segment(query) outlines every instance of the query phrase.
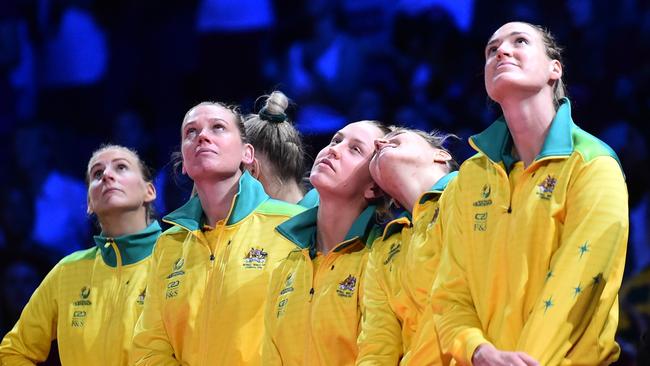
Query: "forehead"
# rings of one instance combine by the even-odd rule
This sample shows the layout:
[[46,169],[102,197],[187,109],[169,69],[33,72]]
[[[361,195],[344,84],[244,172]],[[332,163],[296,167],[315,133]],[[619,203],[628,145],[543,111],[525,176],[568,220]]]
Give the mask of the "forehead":
[[348,124],[343,128],[336,133],[342,134],[348,137],[355,138],[364,141],[368,140],[372,142],[376,138],[384,136],[383,131],[378,127],[368,122],[361,121]]
[[501,38],[504,38],[513,33],[526,33],[534,37],[540,37],[538,30],[528,24],[519,22],[512,22],[505,24],[495,31],[493,35],[489,39],[488,43],[493,40]]
[[90,160],[88,166],[90,168],[97,164],[106,164],[118,159],[122,159],[127,161],[133,163],[137,160],[136,156],[130,151],[122,148],[113,147],[113,148],[104,149],[94,154]]
[[200,105],[195,107],[188,112],[183,123],[184,124],[195,122],[202,118],[209,118],[218,119],[226,121],[232,121],[234,118],[234,114],[229,110],[223,106],[210,104]]

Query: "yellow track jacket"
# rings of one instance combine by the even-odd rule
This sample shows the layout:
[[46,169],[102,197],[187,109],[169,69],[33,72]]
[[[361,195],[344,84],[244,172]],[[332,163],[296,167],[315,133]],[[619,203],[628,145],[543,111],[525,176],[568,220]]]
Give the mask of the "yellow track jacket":
[[592,365],[609,364],[618,358],[619,348],[614,339],[618,318],[618,294],[624,268],[628,230],[628,200],[626,186],[616,155],[609,147],[573,124],[569,100],[563,99],[539,154],[527,169],[510,155],[513,142],[503,117],[482,133],[471,138],[469,143],[480,152],[462,164],[457,181],[451,222],[447,229],[453,231],[447,236],[432,299],[436,325],[443,350],[452,355],[458,364],[470,364],[473,353],[480,344],[490,342],[499,350],[524,351],[543,365]]
[[153,253],[148,288],[148,297],[141,317],[136,326],[131,363],[140,365],[260,365],[261,343],[263,332],[263,314],[269,277],[272,271],[294,247],[273,230],[278,224],[304,209],[298,206],[270,199],[259,182],[245,172],[240,179],[238,192],[233,201],[228,217],[217,223],[215,228],[205,227],[202,206],[197,195],[183,206],[165,217],[164,221],[174,226],[162,234]]
[[363,303],[366,311],[358,341],[359,349],[357,365],[397,365],[401,359],[410,349],[420,316],[429,302],[429,297],[441,250],[439,208],[439,199],[443,191],[456,175],[455,171],[440,179],[429,192],[425,192],[420,198],[413,209],[413,225],[407,217],[400,217],[387,225],[382,236],[373,243],[363,283],[364,289]]
[[60,359],[63,365],[127,365],[134,326],[142,310],[146,292],[146,282],[149,260],[155,241],[162,231],[156,221],[140,233],[115,238],[100,236],[94,236],[96,247],[76,252],[62,259],[50,272],[32,296],[13,329],[5,336],[0,346],[0,365],[33,365],[46,359],[49,353],[52,340],[57,339]]
[[374,224],[375,206],[369,206],[360,215],[347,233],[345,240],[324,256],[316,251],[315,244],[317,207],[307,210],[276,228],[294,248],[285,261],[274,271],[270,287],[266,312],[266,331],[263,350],[263,365],[353,365],[357,355],[356,340],[359,332],[362,310],[360,302],[360,285],[367,258],[366,242],[377,234]]

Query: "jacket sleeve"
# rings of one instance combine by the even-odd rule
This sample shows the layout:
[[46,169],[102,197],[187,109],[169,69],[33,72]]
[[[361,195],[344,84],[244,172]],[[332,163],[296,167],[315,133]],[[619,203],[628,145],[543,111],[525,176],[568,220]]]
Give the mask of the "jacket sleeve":
[[[431,297],[431,306],[433,310],[433,321],[439,338],[440,346],[444,358],[453,357],[459,365],[471,365],[471,358],[476,348],[483,343],[489,343],[483,332],[468,285],[465,259],[468,255],[465,245],[468,241],[463,228],[469,224],[463,222],[461,209],[462,205],[463,189],[460,177],[455,180],[454,190],[450,197],[448,209],[449,214],[447,223],[441,223],[444,227],[442,236],[443,246],[437,276],[434,282]],[[418,330],[426,334],[434,331]]]
[[281,365],[283,364],[279,349],[278,349],[275,338],[277,323],[276,321],[277,317],[277,305],[278,295],[281,290],[281,273],[283,266],[279,265],[274,270],[271,276],[268,288],[267,297],[264,314],[264,333],[262,339],[262,349],[261,360],[264,365]]
[[58,284],[61,268],[59,264],[52,269],[32,295],[29,301],[23,310],[19,319],[11,331],[5,336],[0,345],[0,365],[34,365],[47,359],[52,342],[57,336],[58,306],[57,302]]
[[359,353],[356,361],[356,365],[397,365],[402,354],[402,345],[401,326],[395,314],[390,307],[383,270],[382,253],[385,253],[384,248],[387,243],[378,238],[373,245],[369,257],[367,266],[363,277],[362,290],[362,304],[361,331],[358,338]]
[[618,358],[619,348],[614,339],[618,321],[618,294],[624,269],[628,231],[628,200],[625,182],[617,162],[609,157],[599,157],[584,165],[577,172],[568,189],[564,215],[564,223],[559,246],[552,257],[545,284],[536,305],[526,322],[517,348],[528,353],[544,365],[577,364],[609,364]]
[[174,351],[168,337],[162,318],[163,284],[160,283],[161,273],[158,264],[160,260],[161,251],[159,246],[161,237],[156,245],[150,262],[149,277],[147,283],[147,289],[144,307],[135,327],[133,341],[133,346],[129,356],[129,364],[136,365],[161,365],[176,366],[181,364],[175,357]]

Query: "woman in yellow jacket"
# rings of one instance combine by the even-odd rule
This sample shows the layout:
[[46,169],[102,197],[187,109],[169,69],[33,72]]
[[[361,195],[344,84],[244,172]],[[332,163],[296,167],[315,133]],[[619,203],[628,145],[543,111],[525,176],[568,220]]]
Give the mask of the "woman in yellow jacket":
[[261,341],[263,333],[263,314],[269,277],[272,271],[294,247],[273,230],[276,226],[303,209],[298,206],[270,199],[260,183],[243,170],[244,164],[251,164],[254,154],[253,147],[247,142],[242,118],[236,109],[218,103],[204,102],[190,109],[184,117],[181,129],[182,171],[193,179],[197,193],[185,205],[163,218],[173,227],[161,234],[153,254],[148,287],[148,297],[141,317],[137,324],[133,342],[132,363],[140,365],[260,365]]
[[[363,283],[364,289],[363,303],[366,312],[362,322],[362,331],[358,339],[359,351],[357,365],[397,365],[410,350],[420,317],[427,305],[441,250],[441,218],[448,210],[440,206],[441,196],[445,197],[449,194],[445,189],[456,175],[457,165],[443,145],[449,135],[426,132],[404,128],[398,128],[376,142],[376,153],[370,164],[370,172],[379,186],[407,211],[406,217],[401,217],[388,224],[382,236],[373,243]],[[433,355],[435,350],[428,350]]]
[[276,228],[293,250],[273,274],[268,296],[269,300],[266,310],[266,331],[263,352],[264,365],[353,365],[357,355],[356,340],[359,332],[362,310],[360,288],[367,255],[366,245],[376,233],[376,212],[373,203],[381,193],[369,174],[368,164],[374,152],[374,140],[383,136],[389,130],[375,121],[361,121],[347,125],[336,133],[328,146],[322,149],[316,157],[309,179],[320,195],[320,205],[299,214]]
[[514,21],[503,25],[490,37],[485,49],[485,84],[488,96],[500,105],[503,115],[486,130],[470,139],[470,144],[479,152],[463,163],[456,181],[451,219],[431,300],[441,347],[459,365],[600,365],[612,363],[618,358],[619,348],[614,339],[618,318],[618,291],[623,273],[628,231],[628,211],[626,187],[617,157],[609,147],[574,124],[569,101],[564,96],[560,50],[550,34],[539,26]]
[[32,296],[14,327],[4,338],[0,346],[0,365],[34,365],[47,359],[52,340],[57,340],[61,362],[65,365],[127,365],[134,326],[142,310],[146,293],[146,281],[150,256],[153,246],[161,231],[157,222],[151,219],[151,205],[156,196],[151,173],[135,152],[127,148],[114,145],[107,145],[94,152],[89,162],[86,177],[88,185],[88,212],[95,214],[101,228],[101,234],[94,237],[96,245],[89,249],[76,252],[62,259],[47,276]]

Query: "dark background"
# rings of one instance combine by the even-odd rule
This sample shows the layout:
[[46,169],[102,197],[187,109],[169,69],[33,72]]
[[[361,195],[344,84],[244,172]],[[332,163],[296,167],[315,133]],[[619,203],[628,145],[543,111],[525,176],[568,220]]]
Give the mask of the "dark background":
[[100,231],[86,213],[84,171],[91,152],[102,143],[111,142],[134,147],[157,172],[159,217],[179,206],[191,191],[187,180],[173,172],[169,154],[178,149],[180,125],[185,112],[199,101],[214,100],[241,105],[243,112],[256,112],[260,107],[257,97],[279,88],[295,102],[288,112],[304,135],[310,160],[338,128],[350,121],[368,118],[430,130],[437,129],[455,133],[463,139],[450,147],[461,161],[473,153],[464,141],[496,119],[499,108],[488,101],[483,84],[484,45],[492,33],[507,20],[523,20],[549,27],[565,50],[565,74],[576,123],[609,143],[620,156],[630,192],[631,226],[619,335],[624,351],[620,364],[632,364],[639,335],[647,328],[650,311],[650,271],[647,146],[650,105],[650,2],[646,0],[487,1],[475,0],[189,0],[185,1],[119,0],[0,0],[0,138],[6,143],[0,144],[0,272],[0,333],[8,331],[41,278],[66,253],[92,245],[91,235]]

